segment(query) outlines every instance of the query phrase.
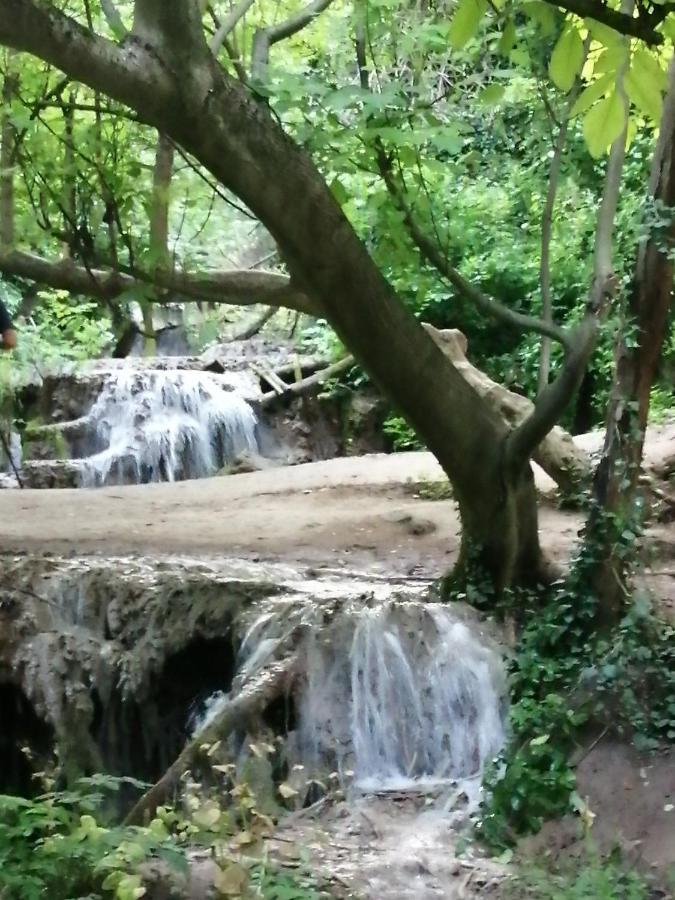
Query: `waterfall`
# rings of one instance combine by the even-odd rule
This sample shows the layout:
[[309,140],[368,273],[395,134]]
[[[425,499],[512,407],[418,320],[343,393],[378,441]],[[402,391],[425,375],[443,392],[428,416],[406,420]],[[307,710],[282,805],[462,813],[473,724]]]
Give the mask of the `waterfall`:
[[316,765],[333,756],[339,771],[352,770],[355,786],[366,791],[410,788],[416,786],[443,783],[480,774],[485,763],[498,753],[504,741],[503,716],[505,677],[500,655],[479,640],[474,631],[448,608],[433,604],[392,601],[354,612],[343,621],[330,639],[316,638],[308,649],[308,681],[301,706],[302,742]]
[[[364,792],[431,788],[460,782],[469,794],[477,795],[483,767],[498,754],[505,740],[504,723],[507,692],[505,670],[500,653],[452,608],[422,601],[394,599],[369,606],[354,604],[341,611],[328,626],[311,628],[306,649],[306,679],[298,698],[299,730],[291,737],[293,757],[318,776],[336,769],[344,781]],[[242,645],[240,674],[246,674],[264,665],[277,641],[292,630],[294,614],[290,609],[261,615],[249,630]],[[200,716],[192,719],[197,731],[213,719],[230,695],[213,695]],[[314,617],[321,604],[301,615]]]
[[257,451],[256,416],[246,400],[216,375],[190,370],[156,370],[146,371],[120,370],[109,375],[87,418],[90,426],[78,459],[73,461],[79,470],[82,487],[93,487],[109,484],[175,481],[212,475],[243,451]]

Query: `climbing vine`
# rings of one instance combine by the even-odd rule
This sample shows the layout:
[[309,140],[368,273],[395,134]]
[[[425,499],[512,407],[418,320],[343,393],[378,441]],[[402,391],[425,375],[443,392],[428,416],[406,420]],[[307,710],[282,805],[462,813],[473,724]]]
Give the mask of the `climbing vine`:
[[[631,740],[638,749],[655,749],[675,741],[675,627],[654,617],[648,597],[636,589],[627,601],[624,615],[617,625],[608,630],[598,629],[598,600],[590,587],[597,550],[586,541],[567,578],[542,595],[520,593],[505,600],[510,612],[525,622],[510,669],[512,706],[509,714],[510,744],[485,774],[488,797],[477,826],[481,837],[494,848],[509,847],[519,835],[538,832],[544,820],[574,810],[584,819],[592,815],[576,792],[575,765],[609,732]],[[621,550],[635,560],[639,557],[640,528],[636,521],[619,523],[613,520],[605,523]]]

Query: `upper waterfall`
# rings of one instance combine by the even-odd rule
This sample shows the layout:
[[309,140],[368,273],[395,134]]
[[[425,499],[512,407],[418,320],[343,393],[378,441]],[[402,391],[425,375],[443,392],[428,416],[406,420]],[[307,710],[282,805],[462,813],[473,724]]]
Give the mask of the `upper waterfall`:
[[212,475],[243,451],[257,451],[256,415],[244,397],[217,376],[206,372],[174,369],[137,371],[122,369],[109,374],[98,397],[87,416],[88,424],[76,462],[82,485],[88,487],[125,483],[141,483],[182,480]]

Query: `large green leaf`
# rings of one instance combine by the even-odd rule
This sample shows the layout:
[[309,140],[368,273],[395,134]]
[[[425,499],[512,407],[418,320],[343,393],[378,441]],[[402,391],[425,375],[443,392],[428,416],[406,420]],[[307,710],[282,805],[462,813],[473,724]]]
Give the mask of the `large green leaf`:
[[503,97],[505,92],[505,86],[499,84],[493,83],[482,89],[478,96],[478,101],[484,105],[489,106],[499,104]]
[[633,64],[625,75],[624,84],[627,95],[637,108],[656,122],[660,121],[662,110],[662,95],[658,83],[645,69]]
[[603,75],[585,88],[574,103],[570,112],[570,116],[574,117],[583,113],[590,108],[593,104],[607,93],[615,83],[615,77],[611,72]]
[[600,157],[620,135],[625,125],[626,117],[624,102],[615,89],[615,90],[588,111],[583,121],[583,134],[590,153],[596,158]]
[[573,26],[568,25],[564,30],[553,51],[549,67],[550,76],[556,86],[563,91],[568,92],[572,87],[576,77],[582,69],[584,58],[584,50],[583,43],[579,34]]
[[487,9],[487,0],[460,0],[451,22],[449,32],[449,43],[455,49],[461,49],[477,32],[481,21]]
[[634,54],[631,67],[642,72],[653,80],[661,91],[666,91],[668,79],[666,71],[662,67],[657,57],[647,49],[643,47],[638,47]]

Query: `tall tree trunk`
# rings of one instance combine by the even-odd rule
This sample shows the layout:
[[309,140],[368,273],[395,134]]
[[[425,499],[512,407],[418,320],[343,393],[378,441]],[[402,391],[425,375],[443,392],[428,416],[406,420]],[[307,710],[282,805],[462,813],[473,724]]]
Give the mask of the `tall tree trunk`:
[[666,334],[673,287],[673,266],[672,257],[675,241],[675,61],[670,66],[669,84],[659,138],[652,166],[649,195],[656,210],[668,220],[666,226],[653,231],[639,249],[634,275],[630,286],[624,325],[616,347],[616,370],[607,415],[607,427],[602,458],[596,474],[593,491],[594,506],[589,518],[585,541],[593,547],[597,562],[594,575],[595,589],[600,602],[599,617],[605,624],[612,624],[621,616],[627,593],[627,578],[631,561],[630,545],[637,513],[638,486],[651,389],[657,373],[661,351]]
[[[160,134],[158,138],[153,177],[153,190],[150,217],[150,229],[149,244],[151,265],[153,269],[167,272],[170,266],[170,258],[168,246],[170,199],[170,191],[173,172],[174,154],[173,142],[164,134]],[[143,320],[144,336],[144,355],[151,356],[156,353],[156,338],[153,315],[153,305],[148,302],[141,302]]]
[[0,124],[0,250],[7,251],[12,249],[14,242],[14,175],[16,134],[11,121],[11,104],[18,86],[18,75],[15,70],[16,60],[16,52],[7,49],[5,64],[6,73],[3,85],[2,96],[2,114]]

